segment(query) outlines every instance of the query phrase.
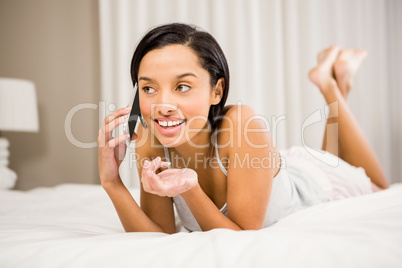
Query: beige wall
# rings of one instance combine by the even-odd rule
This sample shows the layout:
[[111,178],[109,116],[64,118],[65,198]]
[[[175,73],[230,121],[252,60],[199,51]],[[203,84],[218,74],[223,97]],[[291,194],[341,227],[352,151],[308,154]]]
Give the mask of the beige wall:
[[[40,186],[50,186],[62,183],[98,183],[97,158],[97,148],[81,149],[71,144],[66,137],[64,129],[65,118],[70,109],[80,103],[98,103],[100,82],[99,51],[98,9],[97,0],[0,0],[0,77],[10,77],[28,79],[35,83],[38,97],[40,129],[39,133],[1,132],[10,142],[10,167],[18,174],[17,189],[29,189]],[[83,142],[96,141],[98,129],[98,110],[85,109],[76,114],[73,118],[72,131],[76,138]]]

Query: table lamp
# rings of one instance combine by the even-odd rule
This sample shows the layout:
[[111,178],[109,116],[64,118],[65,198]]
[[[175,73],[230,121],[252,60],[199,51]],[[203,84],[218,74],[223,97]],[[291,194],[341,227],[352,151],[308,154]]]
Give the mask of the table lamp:
[[[0,78],[0,131],[10,131],[33,132],[38,132],[39,128],[38,119],[38,112],[35,86],[31,81],[19,79],[7,78]],[[0,189],[8,189],[14,187],[17,177],[15,172],[8,168],[9,163],[8,158],[9,154],[8,149],[9,144],[8,140],[0,135]]]

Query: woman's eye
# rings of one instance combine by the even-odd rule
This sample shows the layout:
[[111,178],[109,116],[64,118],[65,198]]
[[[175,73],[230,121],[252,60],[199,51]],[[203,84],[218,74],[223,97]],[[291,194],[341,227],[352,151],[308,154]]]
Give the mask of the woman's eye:
[[183,92],[187,91],[191,88],[189,86],[183,85],[179,85],[177,89],[178,91]]
[[155,92],[155,89],[154,89],[150,87],[144,87],[142,88],[144,92],[150,94]]

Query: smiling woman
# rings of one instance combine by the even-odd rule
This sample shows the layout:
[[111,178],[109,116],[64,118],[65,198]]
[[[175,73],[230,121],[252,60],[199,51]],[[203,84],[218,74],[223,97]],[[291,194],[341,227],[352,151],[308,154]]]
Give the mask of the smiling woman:
[[[336,45],[321,52],[317,67],[310,72],[310,79],[316,84],[327,101],[330,113],[329,125],[336,119],[339,126],[339,136],[331,131],[325,136],[323,150],[314,158],[303,147],[295,147],[282,152],[271,144],[271,136],[263,119],[247,106],[225,106],[229,88],[229,71],[225,56],[217,42],[210,34],[185,24],[170,24],[156,27],[146,34],[137,46],[132,60],[131,73],[134,86],[138,85],[141,113],[148,129],[139,125],[135,139],[142,142],[136,143],[138,171],[141,176],[141,208],[134,200],[122,182],[118,172],[121,161],[117,157],[120,146],[125,146],[126,135],[113,138],[111,134],[114,128],[123,123],[130,109],[119,109],[105,119],[98,138],[99,150],[99,170],[102,185],[110,197],[126,231],[151,231],[171,233],[176,232],[173,205],[175,205],[184,227],[191,231],[204,231],[216,228],[226,228],[235,230],[258,229],[269,226],[286,216],[303,208],[328,201],[371,193],[373,185],[385,189],[388,184],[378,160],[353,117],[345,101],[359,66],[364,57],[356,57],[361,51],[339,49]],[[335,168],[329,165],[334,159],[339,165]],[[342,68],[342,72],[333,72]]]
[[[189,129],[204,129],[210,126],[207,124],[210,107],[219,103],[222,97],[223,89],[222,84],[220,81],[212,88],[210,84],[209,74],[201,65],[195,52],[187,46],[181,45],[170,45],[163,48],[152,50],[144,56],[141,62],[139,70],[140,108],[146,122],[151,127],[155,125],[158,131],[153,132],[155,136],[162,144],[176,147],[185,143],[187,139],[193,140],[197,132],[188,132]],[[209,138],[205,131],[204,140]],[[190,133],[190,135],[184,135],[184,133]]]

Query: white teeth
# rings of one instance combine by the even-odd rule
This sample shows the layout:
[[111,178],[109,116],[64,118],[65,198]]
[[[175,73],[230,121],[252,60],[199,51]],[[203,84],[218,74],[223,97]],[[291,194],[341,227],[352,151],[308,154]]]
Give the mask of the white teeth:
[[178,125],[184,122],[184,120],[176,121],[159,121],[158,119],[158,124],[164,127],[170,126],[169,127]]

